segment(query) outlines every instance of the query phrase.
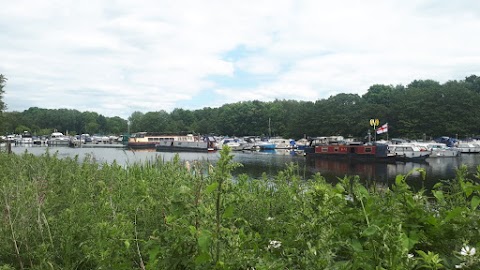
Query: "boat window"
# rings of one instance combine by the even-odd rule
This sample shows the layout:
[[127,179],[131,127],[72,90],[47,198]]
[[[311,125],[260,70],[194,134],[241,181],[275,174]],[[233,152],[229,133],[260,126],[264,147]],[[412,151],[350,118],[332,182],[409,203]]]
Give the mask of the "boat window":
[[322,147],[321,151],[322,149],[322,152],[328,152],[328,147]]
[[372,152],[372,148],[370,147],[366,147],[365,150],[366,153],[368,153]]
[[336,146],[334,149],[335,152],[338,152],[339,150],[338,146],[337,148]]

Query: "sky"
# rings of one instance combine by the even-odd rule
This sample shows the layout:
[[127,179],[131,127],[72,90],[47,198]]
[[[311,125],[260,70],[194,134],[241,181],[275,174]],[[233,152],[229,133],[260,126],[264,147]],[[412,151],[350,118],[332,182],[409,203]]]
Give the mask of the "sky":
[[341,93],[365,94],[370,86],[375,84],[406,85],[417,79],[430,79],[443,83],[450,80],[462,80],[473,74],[480,75],[480,0],[441,1],[423,0],[377,0],[353,1],[293,0],[262,0],[254,1],[210,0],[201,1],[187,0],[117,0],[76,1],[70,0],[0,0],[0,73],[8,79],[3,98],[8,111],[22,111],[32,107],[55,109],[63,108],[97,112],[109,117],[119,116],[126,119],[135,111],[146,112],[163,110],[170,112],[176,108],[192,110],[219,107],[224,104],[250,100],[271,101],[278,99],[313,101]]

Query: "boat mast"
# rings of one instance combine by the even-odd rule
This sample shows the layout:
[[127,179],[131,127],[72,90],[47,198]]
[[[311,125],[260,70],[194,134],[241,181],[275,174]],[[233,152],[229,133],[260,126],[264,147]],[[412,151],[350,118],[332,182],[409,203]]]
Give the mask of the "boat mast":
[[269,116],[269,123],[268,121],[269,131],[269,138],[271,138],[271,119]]

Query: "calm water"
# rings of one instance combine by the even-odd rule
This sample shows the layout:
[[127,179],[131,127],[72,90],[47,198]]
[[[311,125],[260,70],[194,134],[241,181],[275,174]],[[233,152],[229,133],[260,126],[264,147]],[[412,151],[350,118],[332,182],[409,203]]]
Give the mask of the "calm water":
[[[464,164],[468,166],[470,172],[474,173],[476,168],[480,163],[480,154],[464,154],[459,157],[449,158],[429,158],[424,162],[420,163],[406,162],[399,162],[391,164],[381,163],[357,163],[309,158],[286,151],[275,151],[273,152],[233,152],[235,162],[243,163],[243,167],[236,169],[234,173],[239,174],[244,173],[255,178],[261,177],[264,173],[268,176],[274,176],[280,171],[285,169],[287,164],[293,163],[298,165],[299,174],[308,178],[318,172],[328,180],[334,182],[338,177],[342,178],[347,175],[359,175],[362,181],[372,182],[373,181],[388,184],[393,183],[396,175],[401,174],[406,174],[414,169],[423,168],[427,173],[427,178],[424,184],[428,189],[441,179],[452,179],[455,175],[455,169]],[[174,157],[175,153],[148,151],[134,151],[122,149],[104,148],[81,148],[30,146],[32,147],[17,146],[12,148],[13,153],[22,153],[26,151],[39,156],[49,149],[50,153],[58,152],[58,157],[74,157],[78,155],[81,160],[88,155],[100,162],[112,163],[115,159],[121,166],[159,158],[169,161]],[[213,153],[179,153],[180,159],[191,161],[208,161],[214,163],[219,159],[219,152]],[[420,187],[422,183],[420,173],[415,172],[408,179],[412,185]]]

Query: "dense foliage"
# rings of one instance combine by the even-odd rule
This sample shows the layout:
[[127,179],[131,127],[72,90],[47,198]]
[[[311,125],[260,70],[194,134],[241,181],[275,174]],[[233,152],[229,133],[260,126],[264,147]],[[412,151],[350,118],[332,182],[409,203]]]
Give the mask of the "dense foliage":
[[[162,132],[193,132],[203,134],[214,134],[235,136],[254,135],[268,135],[299,139],[305,136],[321,136],[340,135],[364,138],[370,128],[368,119],[377,118],[382,123],[389,123],[389,137],[427,138],[443,136],[466,138],[479,134],[480,120],[480,77],[473,74],[464,80],[447,82],[443,84],[430,80],[415,80],[406,86],[372,85],[362,97],[356,94],[343,93],[316,101],[277,100],[270,102],[250,101],[226,104],[218,108],[205,108],[191,111],[178,108],[169,113],[163,110],[152,112],[134,112],[129,118],[131,132],[143,131]],[[25,111],[5,113],[5,121],[0,127],[0,133],[28,130],[38,133],[54,129],[65,132],[67,130],[79,133],[113,133],[117,134],[127,132],[127,121],[118,117],[109,118],[92,112],[79,112],[75,110],[50,110],[34,108]]]
[[231,172],[239,165],[232,162],[229,150],[225,147],[216,166],[198,163],[183,163],[177,157],[171,161],[153,160],[145,164],[133,164],[125,168],[115,164],[98,164],[91,160],[61,159],[48,153],[40,157],[29,154],[15,155],[0,154],[0,269],[437,269],[446,268],[479,269],[480,228],[480,166],[476,175],[468,175],[466,168],[459,168],[456,179],[439,183],[431,191],[413,190],[407,183],[408,175],[399,175],[392,187],[366,187],[360,184],[358,179],[347,177],[335,185],[330,184],[320,175],[305,181],[299,177],[293,164],[273,179],[250,179],[243,174],[232,181]]
[[21,112],[5,112],[3,120],[0,124],[0,130],[4,130],[0,134],[9,133],[13,133],[20,134],[24,131],[28,131],[36,135],[49,135],[55,130],[72,135],[85,133],[94,134],[118,134],[126,133],[128,129],[127,120],[117,117],[106,117],[95,112],[82,112],[72,109],[44,109],[33,107]]

